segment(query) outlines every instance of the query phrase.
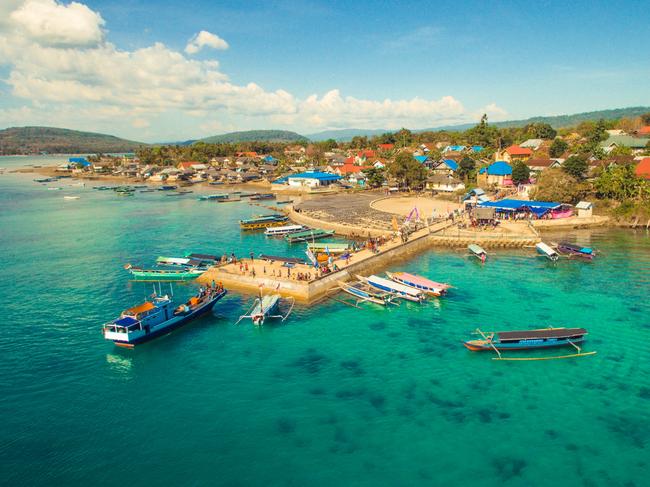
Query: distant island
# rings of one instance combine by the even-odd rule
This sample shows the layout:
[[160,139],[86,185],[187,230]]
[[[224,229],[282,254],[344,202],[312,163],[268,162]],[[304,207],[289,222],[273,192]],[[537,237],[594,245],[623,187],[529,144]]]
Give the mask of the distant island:
[[198,142],[211,143],[228,143],[251,142],[309,142],[308,138],[295,132],[282,130],[253,130],[249,131],[241,131],[235,132],[203,138]]

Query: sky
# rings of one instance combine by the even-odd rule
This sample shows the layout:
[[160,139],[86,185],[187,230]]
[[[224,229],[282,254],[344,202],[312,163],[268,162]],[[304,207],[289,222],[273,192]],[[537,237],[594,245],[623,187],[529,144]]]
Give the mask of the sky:
[[650,57],[646,48],[650,33],[650,10],[646,1],[448,1],[424,2],[281,0],[246,2],[147,0],[84,0],[77,2],[54,0],[0,0],[0,127],[42,125],[101,132],[145,142],[186,140],[238,130],[283,129],[308,134],[334,128],[426,128],[477,121],[484,112],[494,121],[650,104]]

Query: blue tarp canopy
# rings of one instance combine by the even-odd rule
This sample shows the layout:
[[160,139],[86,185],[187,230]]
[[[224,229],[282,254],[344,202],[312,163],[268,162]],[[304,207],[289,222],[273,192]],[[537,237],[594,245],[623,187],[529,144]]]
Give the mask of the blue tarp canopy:
[[336,174],[314,171],[312,172],[305,172],[291,175],[287,176],[287,179],[295,179],[299,178],[303,179],[307,178],[312,179],[316,179],[320,181],[336,181],[342,178]]
[[82,157],[70,157],[68,161],[70,163],[76,164],[80,164],[84,166],[88,166],[91,164],[90,163],[86,158]]
[[549,211],[560,208],[563,204],[555,202],[532,201],[511,199],[506,199],[498,201],[488,201],[479,203],[479,207],[492,207],[499,211],[510,212],[528,210],[539,216],[543,215]]
[[426,163],[428,160],[428,156],[420,155],[422,156],[414,156],[414,159],[421,163],[422,164]]
[[443,160],[443,163],[452,170],[455,171],[458,169],[458,163],[452,159],[447,159]]
[[120,326],[127,327],[133,324],[138,323],[138,321],[131,317],[127,316],[114,321],[114,325]]

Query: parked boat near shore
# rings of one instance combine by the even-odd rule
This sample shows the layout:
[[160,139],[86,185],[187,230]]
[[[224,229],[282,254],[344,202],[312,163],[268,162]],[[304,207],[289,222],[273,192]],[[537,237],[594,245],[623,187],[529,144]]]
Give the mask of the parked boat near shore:
[[361,280],[351,283],[340,281],[337,282],[339,289],[357,298],[356,305],[357,305],[363,302],[368,302],[384,306],[389,305],[395,296],[395,295],[391,293],[377,290],[376,288]]
[[167,295],[157,296],[152,299],[132,308],[123,311],[117,319],[103,325],[102,332],[105,339],[112,341],[119,347],[132,348],[140,344],[167,333],[210,311],[218,301],[226,295],[227,291],[220,285],[213,289],[209,288],[192,297],[185,303],[175,308],[171,298]]
[[570,243],[566,242],[560,242],[557,246],[557,250],[561,253],[570,256],[574,256],[590,260],[592,260],[595,258],[596,254],[595,250],[589,247],[585,247]]
[[289,310],[283,314],[281,313],[279,308],[281,300],[281,296],[278,294],[268,294],[260,297],[256,299],[253,306],[246,315],[242,315],[236,323],[237,324],[244,319],[250,318],[254,325],[263,325],[266,319],[275,318],[285,321],[291,313],[292,310],[295,303],[295,299],[291,297],[287,299],[290,304]]
[[300,242],[318,239],[328,237],[333,235],[334,231],[329,230],[315,229],[305,231],[287,235],[286,234],[285,239],[290,243]]
[[276,214],[269,215],[264,215],[249,219],[240,220],[240,228],[243,230],[249,230],[264,229],[269,227],[282,226],[288,221],[288,217],[284,215]]
[[538,253],[543,256],[554,262],[558,260],[560,256],[557,251],[550,246],[543,242],[538,242],[535,247]]
[[420,276],[403,272],[392,273],[387,271],[386,274],[390,279],[396,282],[419,290],[431,295],[439,297],[446,294],[448,289],[452,286],[448,284],[436,282]]
[[468,247],[469,252],[483,263],[486,261],[487,257],[487,252],[480,246],[476,244],[469,244]]
[[307,245],[308,249],[313,252],[328,252],[332,254],[336,254],[345,253],[351,251],[351,245],[347,243],[329,242],[308,242]]
[[198,198],[199,201],[209,201],[214,200],[225,199],[229,197],[230,196],[226,193],[219,193],[221,194],[217,194],[203,195],[199,197]]
[[278,236],[284,236],[288,234],[296,233],[301,232],[306,230],[306,227],[302,225],[289,225],[285,226],[275,227],[270,227],[266,228],[265,233],[264,231],[265,236],[269,237]]
[[153,281],[186,281],[195,279],[202,275],[208,269],[195,267],[177,270],[161,269],[144,269],[140,267],[134,267],[129,264],[125,267],[133,276],[136,280]]
[[367,277],[356,275],[357,279],[363,282],[365,282],[379,290],[391,293],[400,298],[415,302],[420,302],[424,301],[426,297],[424,292],[408,286],[374,275]]

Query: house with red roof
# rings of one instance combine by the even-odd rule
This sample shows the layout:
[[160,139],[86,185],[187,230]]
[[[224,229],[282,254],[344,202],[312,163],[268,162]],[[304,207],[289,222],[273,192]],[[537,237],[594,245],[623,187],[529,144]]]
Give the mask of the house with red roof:
[[509,163],[519,160],[525,160],[529,158],[533,155],[533,151],[529,148],[523,148],[517,145],[512,145],[507,148],[500,154],[494,154],[501,157],[496,159],[505,161]]
[[640,136],[650,136],[650,125],[642,127],[636,131],[636,134]]
[[390,151],[394,149],[394,144],[390,143],[385,143],[383,144],[379,144],[378,146],[378,150],[381,151]]
[[643,178],[650,181],[650,157],[645,157],[638,163],[635,169],[635,173],[638,177]]

